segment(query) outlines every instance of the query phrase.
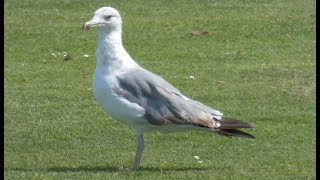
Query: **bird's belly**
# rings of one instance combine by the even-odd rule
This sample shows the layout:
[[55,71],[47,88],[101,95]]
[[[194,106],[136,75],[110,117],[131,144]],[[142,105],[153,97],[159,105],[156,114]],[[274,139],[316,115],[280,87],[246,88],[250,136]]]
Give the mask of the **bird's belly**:
[[116,88],[118,84],[116,80],[117,79],[113,77],[103,76],[97,76],[95,75],[93,79],[93,90],[96,100],[106,113],[115,119],[120,120],[133,126],[139,126],[139,124],[144,124],[142,116],[144,116],[145,112],[144,108],[143,108],[137,104],[129,102],[129,101],[113,92],[113,88]]

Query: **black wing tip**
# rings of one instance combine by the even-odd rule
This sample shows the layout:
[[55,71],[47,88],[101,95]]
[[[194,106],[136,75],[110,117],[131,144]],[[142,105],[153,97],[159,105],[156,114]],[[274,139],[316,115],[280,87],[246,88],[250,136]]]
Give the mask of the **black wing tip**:
[[221,126],[220,125],[219,129],[230,129],[247,128],[254,128],[258,127],[256,125],[252,123],[239,120],[235,119],[228,118],[224,118],[219,121],[219,122]]
[[248,124],[248,128],[256,128],[257,127],[256,124],[251,123],[247,122]]
[[222,135],[230,137],[234,136],[236,137],[247,138],[252,139],[256,139],[255,136],[252,135],[248,133],[241,131],[237,129],[221,129],[223,130],[219,130],[218,132],[221,136]]

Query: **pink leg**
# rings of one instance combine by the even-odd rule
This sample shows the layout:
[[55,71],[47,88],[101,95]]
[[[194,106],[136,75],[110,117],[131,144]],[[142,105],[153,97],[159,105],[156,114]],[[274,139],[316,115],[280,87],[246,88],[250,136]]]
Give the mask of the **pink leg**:
[[144,135],[140,134],[138,135],[137,136],[137,141],[138,139],[137,145],[136,156],[135,154],[134,168],[132,169],[137,170],[139,169],[141,157],[144,146],[144,141],[143,136]]

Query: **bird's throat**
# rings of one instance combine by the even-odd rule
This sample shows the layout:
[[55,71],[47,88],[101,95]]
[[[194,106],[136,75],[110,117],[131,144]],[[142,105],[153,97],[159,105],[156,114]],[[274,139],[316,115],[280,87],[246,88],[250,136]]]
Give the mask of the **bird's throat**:
[[114,69],[112,70],[117,69],[121,70],[122,66],[129,66],[137,64],[131,59],[131,58],[123,46],[122,41],[121,30],[117,31],[113,31],[109,32],[101,31],[99,33],[98,47],[96,53],[96,66],[99,67],[105,67],[109,69],[111,68]]

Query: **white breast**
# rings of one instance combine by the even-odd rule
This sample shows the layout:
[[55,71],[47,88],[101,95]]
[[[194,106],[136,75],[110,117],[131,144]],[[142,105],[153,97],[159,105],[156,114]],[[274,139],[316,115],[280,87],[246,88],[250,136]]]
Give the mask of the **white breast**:
[[103,110],[107,112],[107,114],[114,118],[125,122],[133,126],[138,126],[143,124],[146,122],[141,117],[145,114],[145,110],[137,104],[130,102],[124,98],[114,93],[112,89],[116,88],[118,87],[118,83],[115,75],[108,75],[102,68],[97,68],[94,74],[93,81],[93,92],[96,99],[98,103],[102,106]]

